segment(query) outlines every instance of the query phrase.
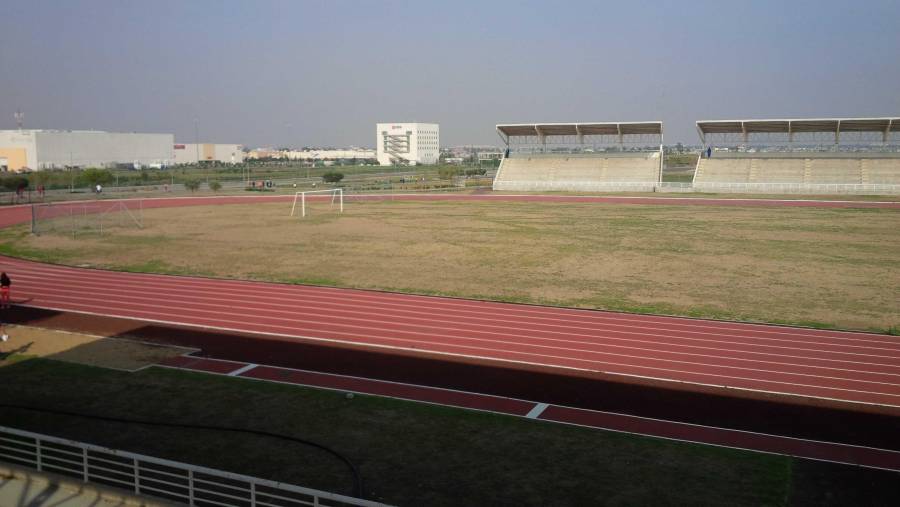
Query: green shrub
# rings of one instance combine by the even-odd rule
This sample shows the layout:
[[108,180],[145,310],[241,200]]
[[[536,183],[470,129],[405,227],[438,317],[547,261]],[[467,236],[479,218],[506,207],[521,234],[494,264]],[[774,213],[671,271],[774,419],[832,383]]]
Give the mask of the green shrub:
[[443,180],[447,180],[451,179],[456,176],[460,173],[460,169],[456,167],[448,166],[440,167],[438,171],[439,178]]
[[217,192],[222,189],[222,184],[217,181],[213,181],[209,183],[209,187],[213,192]]
[[186,179],[183,184],[184,184],[185,188],[191,191],[192,193],[199,189],[200,185],[200,181],[196,179],[190,178],[191,179]]
[[333,171],[328,171],[322,175],[323,180],[328,183],[335,183],[340,182],[344,178],[344,174],[339,172]]
[[13,175],[15,176],[3,176],[1,185],[5,189],[9,191],[16,191],[19,187],[26,188],[29,186],[29,181],[27,177],[23,176]]
[[77,178],[77,182],[79,186],[88,186],[92,188],[99,184],[100,185],[104,185],[114,180],[114,176],[113,173],[107,169],[93,168],[87,168],[80,173]]

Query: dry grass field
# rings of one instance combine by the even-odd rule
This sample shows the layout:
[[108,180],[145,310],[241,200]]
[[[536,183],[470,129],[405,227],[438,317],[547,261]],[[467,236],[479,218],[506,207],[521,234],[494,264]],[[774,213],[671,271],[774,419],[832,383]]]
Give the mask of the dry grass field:
[[0,247],[5,253],[75,265],[103,266],[115,269],[204,275],[393,290],[557,305],[886,331],[900,325],[900,213],[896,210],[612,205],[608,204],[401,202],[349,202],[342,216],[316,205],[307,219],[289,218],[286,204],[261,204],[144,210],[144,230],[120,228],[104,236],[85,234],[75,239],[65,233],[30,236],[23,227],[0,231]]

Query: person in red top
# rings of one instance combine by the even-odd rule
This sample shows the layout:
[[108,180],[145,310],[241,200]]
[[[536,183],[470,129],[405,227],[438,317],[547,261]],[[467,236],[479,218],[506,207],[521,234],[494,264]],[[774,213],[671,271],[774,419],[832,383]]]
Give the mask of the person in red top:
[[10,291],[11,281],[9,277],[5,271],[0,274],[0,308],[10,308]]

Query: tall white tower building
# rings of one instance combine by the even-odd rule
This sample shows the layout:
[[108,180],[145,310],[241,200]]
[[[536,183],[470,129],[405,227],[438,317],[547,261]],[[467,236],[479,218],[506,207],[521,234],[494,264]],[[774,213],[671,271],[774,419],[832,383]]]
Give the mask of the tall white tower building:
[[437,163],[439,156],[439,125],[430,123],[378,123],[376,127],[376,157],[380,165],[404,165],[433,164]]

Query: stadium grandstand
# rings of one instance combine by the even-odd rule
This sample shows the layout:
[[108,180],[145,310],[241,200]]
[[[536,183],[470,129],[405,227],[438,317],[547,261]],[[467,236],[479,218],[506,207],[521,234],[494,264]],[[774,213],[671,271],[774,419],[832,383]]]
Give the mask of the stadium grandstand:
[[757,193],[879,194],[900,194],[900,118],[843,118],[836,119],[721,120],[697,122],[697,130],[705,149],[697,164],[693,180],[693,189],[703,191]]
[[528,124],[503,124],[495,127],[506,145],[506,149],[493,183],[494,190],[513,191],[652,191],[661,179],[663,156],[663,122],[649,122],[546,123]]

